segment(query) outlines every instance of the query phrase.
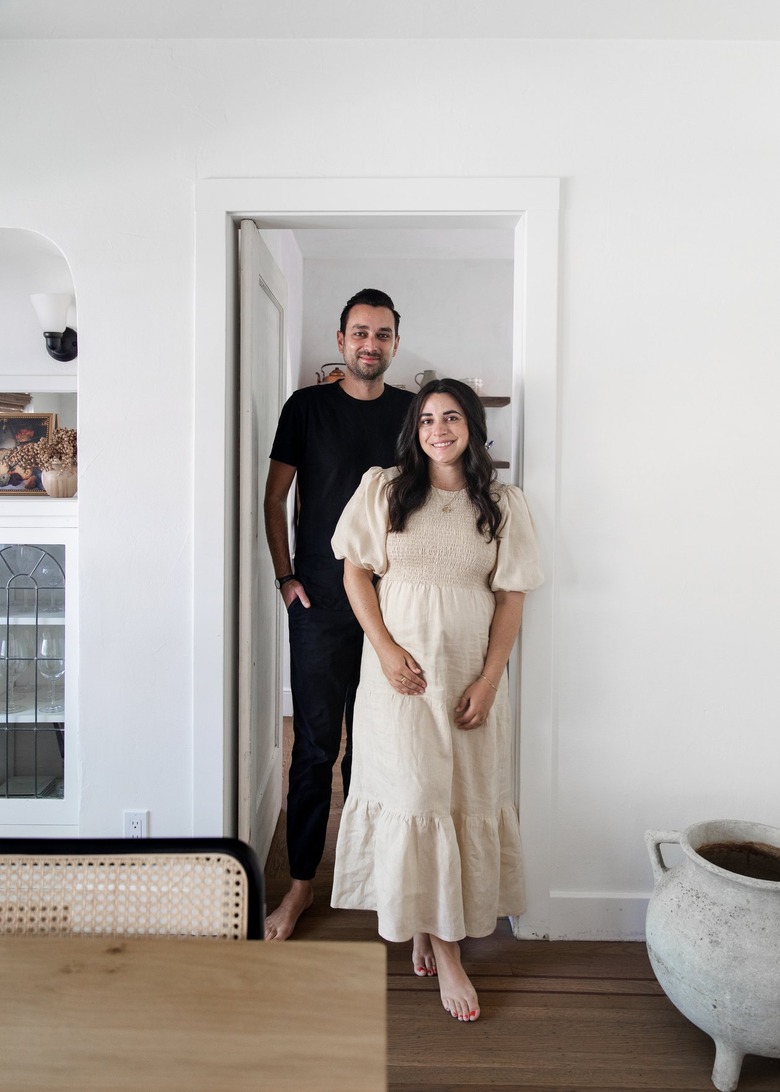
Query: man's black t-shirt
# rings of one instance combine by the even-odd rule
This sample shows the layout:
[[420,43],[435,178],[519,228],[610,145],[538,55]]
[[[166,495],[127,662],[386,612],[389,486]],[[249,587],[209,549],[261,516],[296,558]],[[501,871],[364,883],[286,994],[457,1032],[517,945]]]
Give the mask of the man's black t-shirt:
[[372,400],[355,399],[346,394],[340,382],[307,387],[293,393],[283,407],[270,457],[297,469],[297,509],[295,555],[296,572],[301,576],[314,572],[323,577],[323,587],[334,584],[335,598],[343,605],[342,575],[343,563],[335,559],[330,544],[337,521],[365,471],[372,466],[393,466],[396,462],[396,443],[412,396],[410,392],[386,385],[381,396]]

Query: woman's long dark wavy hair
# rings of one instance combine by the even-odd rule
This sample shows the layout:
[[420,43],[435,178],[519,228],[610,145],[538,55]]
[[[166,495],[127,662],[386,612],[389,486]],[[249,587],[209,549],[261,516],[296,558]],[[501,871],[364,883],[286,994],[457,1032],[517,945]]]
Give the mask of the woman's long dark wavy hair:
[[478,397],[471,387],[457,380],[447,378],[429,382],[416,395],[407,413],[397,444],[397,464],[401,473],[388,486],[390,532],[404,531],[409,516],[423,506],[430,491],[429,460],[420,447],[418,436],[419,419],[426,401],[432,394],[443,394],[451,396],[465,415],[469,434],[469,443],[463,457],[463,468],[468,495],[476,512],[476,528],[491,542],[496,536],[501,518],[496,487],[496,471],[486,448],[487,432],[484,409]]

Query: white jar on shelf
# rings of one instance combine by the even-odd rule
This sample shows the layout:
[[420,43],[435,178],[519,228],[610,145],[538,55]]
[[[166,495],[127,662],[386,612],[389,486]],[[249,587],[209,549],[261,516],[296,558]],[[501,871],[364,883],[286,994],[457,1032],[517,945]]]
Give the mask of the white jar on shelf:
[[77,467],[72,464],[67,465],[54,458],[49,468],[41,471],[41,480],[44,488],[49,496],[60,498],[69,498],[75,496],[77,489]]

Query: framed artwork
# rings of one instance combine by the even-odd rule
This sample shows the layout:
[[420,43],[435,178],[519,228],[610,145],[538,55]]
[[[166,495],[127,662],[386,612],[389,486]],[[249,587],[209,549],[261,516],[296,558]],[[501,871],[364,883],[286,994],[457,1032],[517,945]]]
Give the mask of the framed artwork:
[[42,485],[40,469],[24,451],[25,447],[51,438],[56,427],[56,413],[9,413],[0,416],[0,495],[47,495]]

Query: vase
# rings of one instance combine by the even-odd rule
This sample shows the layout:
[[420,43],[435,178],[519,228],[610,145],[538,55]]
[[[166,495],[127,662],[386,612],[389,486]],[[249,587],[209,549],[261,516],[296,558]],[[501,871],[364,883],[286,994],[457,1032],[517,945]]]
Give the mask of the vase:
[[[685,1016],[714,1040],[716,1051],[712,1082],[720,1092],[732,1092],[737,1088],[743,1057],[747,1053],[774,1058],[780,1057],[780,829],[743,821],[715,821],[696,824],[681,832],[650,831],[645,834],[656,884],[648,905],[646,933],[648,954],[657,978],[666,995]],[[664,844],[680,844],[682,860],[671,868],[665,864],[659,847]]]
[[72,464],[65,465],[59,460],[54,459],[48,469],[41,471],[41,479],[43,487],[49,496],[59,498],[66,498],[73,497],[77,490],[77,466]]

